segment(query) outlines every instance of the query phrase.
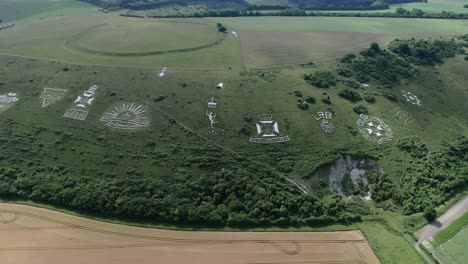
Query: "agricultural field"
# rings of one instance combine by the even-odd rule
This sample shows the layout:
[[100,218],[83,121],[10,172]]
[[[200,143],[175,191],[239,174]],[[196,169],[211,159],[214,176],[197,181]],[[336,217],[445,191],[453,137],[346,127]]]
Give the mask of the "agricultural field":
[[384,45],[395,38],[420,37],[432,37],[463,34],[468,26],[468,20],[410,19],[340,17],[245,17],[241,18],[235,17],[233,18],[214,18],[212,19],[227,25],[239,32],[243,51],[244,63],[250,67],[271,67],[277,65],[287,65],[334,59],[349,52],[356,51],[368,46],[374,41]]
[[435,249],[438,255],[444,262],[458,264],[464,263],[468,255],[466,251],[467,244],[468,238],[468,231],[465,230],[468,224],[468,213],[466,213],[456,220],[449,226],[445,228],[436,235],[431,243]]
[[[224,232],[221,237],[217,232],[184,232],[132,227],[105,223],[72,216],[48,210],[25,206],[8,204],[0,204],[0,232],[10,234],[0,237],[0,248],[3,258],[2,263],[77,263],[92,262],[97,259],[103,261],[109,259],[109,263],[135,263],[154,262],[171,264],[192,262],[193,263],[259,263],[296,262],[306,260],[325,262],[367,263],[372,264],[379,263],[362,234],[357,231],[327,232],[265,232],[261,233],[243,232]],[[31,237],[42,238],[35,240],[26,239]],[[111,254],[113,259],[108,258]]]
[[[105,246],[90,255],[97,258],[116,254],[128,263],[126,257],[141,256],[136,262],[143,262],[149,254],[157,254],[168,263],[182,263],[187,258],[200,258],[200,263],[216,263],[223,256],[242,255],[241,263],[281,261],[298,262],[311,259],[336,262],[377,263],[423,263],[407,233],[427,221],[423,216],[430,209],[442,204],[466,188],[468,133],[468,54],[467,20],[323,17],[139,18],[101,12],[94,6],[66,0],[0,0],[0,5],[18,9],[14,26],[0,31],[0,199],[30,201],[72,211],[83,216],[163,228],[251,231],[345,231],[326,233],[260,233],[261,239],[234,247],[233,243],[253,237],[253,233],[224,233],[225,242],[216,244],[219,234],[185,233],[110,225],[34,208],[1,203],[0,230],[16,226],[19,250],[6,253],[8,262],[21,257],[25,261],[51,257],[49,253],[64,246],[88,249],[99,243]],[[22,250],[43,248],[34,241],[24,241],[23,229],[35,229],[35,235],[51,240],[47,253],[20,254]],[[73,252],[73,261],[84,263],[85,255]],[[54,261],[61,263],[66,256],[58,254]],[[91,237],[90,244],[80,241],[83,236]],[[323,236],[327,237],[317,244],[312,240]],[[194,238],[187,242],[181,236]]]

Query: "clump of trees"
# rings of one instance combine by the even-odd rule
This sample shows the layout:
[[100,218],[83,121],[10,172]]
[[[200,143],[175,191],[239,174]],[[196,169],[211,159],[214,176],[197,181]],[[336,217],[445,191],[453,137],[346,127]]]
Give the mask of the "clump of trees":
[[404,59],[386,50],[382,50],[377,43],[372,43],[370,47],[362,51],[359,57],[349,54],[341,59],[347,69],[353,72],[354,78],[360,82],[367,82],[373,79],[377,81],[382,85],[391,86],[399,83],[402,78],[411,78],[416,75],[416,71],[410,63]]
[[391,199],[396,203],[403,206],[404,214],[411,214],[421,212],[427,213],[433,208],[443,203],[449,199],[460,190],[466,187],[468,183],[468,138],[462,137],[453,142],[447,142],[441,150],[429,152],[424,144],[415,138],[409,138],[398,141],[398,146],[402,151],[409,152],[414,158],[410,164],[404,169],[398,186],[384,175],[369,175],[369,179],[371,183],[372,198],[377,201],[381,201]]
[[339,96],[352,102],[357,102],[362,100],[362,99],[361,95],[357,92],[353,90],[349,89],[344,89],[338,93]]
[[217,28],[218,32],[224,33],[228,32],[227,31],[226,27],[221,24],[222,23],[217,23]]
[[397,145],[399,149],[408,153],[412,156],[416,158],[422,158],[426,156],[428,152],[428,149],[426,145],[418,138],[413,136],[414,137],[408,137],[398,140]]
[[353,106],[353,111],[358,114],[368,114],[369,112],[367,108],[368,107],[366,107],[363,105],[358,105],[354,107]]
[[316,71],[316,72],[309,74],[305,74],[303,77],[304,81],[305,80],[310,84],[316,87],[321,88],[328,88],[331,86],[335,86],[337,82],[335,77],[332,72],[328,71]]
[[458,54],[463,54],[464,52],[463,46],[458,43],[454,41],[436,40],[423,40],[425,39],[418,40],[413,39],[409,40],[395,40],[390,43],[389,48],[391,51],[411,62],[422,65],[427,65],[429,66],[442,63],[444,59],[453,57]]

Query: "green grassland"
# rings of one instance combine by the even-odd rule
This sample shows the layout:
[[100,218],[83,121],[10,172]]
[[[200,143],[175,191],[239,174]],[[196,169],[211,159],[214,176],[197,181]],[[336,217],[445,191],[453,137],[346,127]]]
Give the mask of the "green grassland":
[[310,31],[355,32],[377,33],[384,34],[409,34],[434,33],[461,34],[465,32],[468,25],[468,21],[460,20],[421,19],[401,18],[397,19],[387,18],[368,18],[346,17],[251,17],[235,18],[226,17],[224,18],[213,18],[213,20],[219,21],[238,30],[285,31]]
[[467,246],[468,236],[468,232],[466,228],[468,221],[468,215],[466,212],[462,217],[458,219],[449,226],[436,235],[433,242],[437,253],[442,259],[444,262],[449,263],[458,264],[465,263],[468,256],[468,254],[466,250]]
[[348,11],[344,10],[326,11],[318,11],[321,12],[330,12],[347,13],[351,12],[368,13],[384,13],[389,12],[394,13],[399,8],[403,8],[407,10],[419,9],[426,13],[440,13],[444,11],[448,12],[461,13],[468,13],[468,9],[463,7],[465,3],[466,5],[466,1],[462,0],[430,0],[426,3],[416,2],[412,3],[396,4],[391,4],[388,9],[376,10],[370,10]]
[[49,17],[63,16],[67,14],[82,13],[97,10],[97,7],[84,2],[69,0],[0,0],[0,19],[7,21],[23,22],[38,19],[43,19]]
[[85,14],[37,20],[17,25],[11,29],[0,32],[0,53],[34,57],[80,64],[106,65],[144,67],[217,68],[239,67],[243,64],[238,39],[229,35],[225,37],[216,31],[216,22],[200,19],[172,20],[166,19],[146,21],[138,18],[127,18],[91,12]]
[[359,224],[360,229],[365,236],[374,252],[382,263],[390,264],[409,263],[425,263],[415,250],[414,251],[402,235],[380,224],[370,222],[370,223]]
[[434,238],[434,240],[430,242],[434,247],[438,247],[447,242],[455,235],[459,232],[467,225],[468,225],[468,213],[466,213],[457,219],[451,224],[438,233]]

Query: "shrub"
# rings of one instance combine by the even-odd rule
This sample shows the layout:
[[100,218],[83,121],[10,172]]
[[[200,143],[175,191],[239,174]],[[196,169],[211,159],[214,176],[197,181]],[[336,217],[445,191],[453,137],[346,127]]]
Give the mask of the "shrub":
[[340,61],[343,63],[351,63],[356,57],[356,55],[351,53],[350,54],[346,54]]
[[367,114],[369,113],[367,108],[363,105],[360,105],[353,107],[353,111],[358,114]]
[[306,102],[310,103],[315,104],[316,100],[315,98],[311,96],[307,96],[305,99]]
[[329,105],[332,104],[332,103],[329,96],[322,96],[321,101],[324,103]]
[[340,91],[338,95],[343,98],[348,100],[352,102],[357,102],[362,100],[362,99],[361,95],[357,92],[353,90],[347,89]]
[[424,216],[428,222],[432,222],[432,221],[436,220],[437,214],[436,210],[433,208],[432,208],[428,209],[428,210],[424,212]]
[[337,71],[337,73],[341,76],[349,78],[353,76],[353,72],[345,68],[339,68]]
[[300,100],[299,101],[297,104],[298,107],[303,110],[307,110],[309,108],[309,104],[308,106],[307,102]]
[[363,95],[365,96],[363,97],[366,102],[370,103],[374,103],[376,102],[376,98],[372,95],[367,93]]
[[331,72],[327,71],[318,71],[311,74],[305,74],[303,78],[310,84],[319,88],[328,88],[332,86],[336,85],[336,79],[334,75]]
[[388,92],[384,92],[386,93],[383,93],[383,96],[387,99],[393,102],[397,102],[398,101],[397,97],[393,94]]

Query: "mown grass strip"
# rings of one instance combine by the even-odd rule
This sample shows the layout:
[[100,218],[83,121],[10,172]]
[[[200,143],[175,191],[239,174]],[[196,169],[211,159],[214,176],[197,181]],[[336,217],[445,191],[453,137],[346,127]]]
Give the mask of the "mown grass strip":
[[468,224],[468,213],[464,213],[464,215],[457,219],[451,224],[438,233],[434,238],[434,240],[430,242],[434,247],[438,247],[439,246],[447,241],[455,235],[464,227]]

